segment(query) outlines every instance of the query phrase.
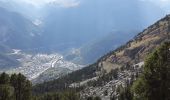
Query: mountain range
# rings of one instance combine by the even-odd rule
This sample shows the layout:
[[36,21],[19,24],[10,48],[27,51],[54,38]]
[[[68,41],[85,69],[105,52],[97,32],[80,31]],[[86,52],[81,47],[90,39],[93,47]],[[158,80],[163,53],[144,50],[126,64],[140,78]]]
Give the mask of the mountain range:
[[78,6],[70,8],[56,8],[58,7],[48,5],[44,8],[47,13],[45,14],[44,21],[45,24],[43,28],[46,39],[44,40],[50,44],[56,43],[58,44],[62,44],[64,43],[70,45],[76,46],[80,46],[94,40],[104,37],[110,33],[115,32],[115,37],[120,37],[118,32],[121,31],[125,32],[134,31],[140,31],[145,27],[151,24],[155,21],[164,16],[161,15],[164,15],[164,11],[155,5],[149,2],[148,3],[144,3],[137,0],[125,1],[127,0],[106,0],[104,1],[100,0],[100,1],[96,0],[90,1],[92,0],[82,0]]
[[[0,5],[0,53],[1,69],[4,69],[10,73],[15,72],[20,72],[27,76],[29,79],[34,80],[37,84],[37,80],[43,81],[56,79],[62,73],[66,74],[79,69],[87,65],[94,63],[97,59],[101,57],[108,52],[113,50],[125,43],[137,33],[147,26],[151,24],[158,19],[164,16],[165,12],[159,7],[155,5],[150,2],[146,3],[136,0],[126,1],[128,0],[109,0],[103,1],[93,0],[82,0],[79,5],[70,7],[59,7],[54,3],[53,5],[49,4],[44,5],[44,7],[40,9],[36,9],[33,5],[27,4],[28,5],[23,4],[23,5],[17,2],[8,0],[4,2],[1,0]],[[54,62],[61,57],[63,58],[58,63]],[[57,67],[52,67],[53,63],[55,63]],[[50,72],[55,73],[55,75],[51,75]],[[64,65],[66,66],[62,66],[61,63]]]
[[[82,98],[85,98],[91,96],[98,96],[102,98],[104,100],[110,100],[110,96],[116,96],[117,90],[116,88],[121,85],[121,86],[125,87],[132,79],[133,78],[141,73],[143,69],[144,61],[148,54],[149,54],[164,42],[169,41],[170,37],[170,15],[167,15],[167,16],[158,21],[141,32],[133,38],[123,45],[103,56],[96,62],[93,64],[84,68],[71,73],[58,79],[40,84],[39,84],[34,87],[34,91],[39,93],[50,92],[55,92],[59,91],[66,90],[69,88],[77,88],[81,90],[78,90]],[[106,92],[104,92],[107,91],[107,95]],[[51,87],[48,86],[50,85]]]

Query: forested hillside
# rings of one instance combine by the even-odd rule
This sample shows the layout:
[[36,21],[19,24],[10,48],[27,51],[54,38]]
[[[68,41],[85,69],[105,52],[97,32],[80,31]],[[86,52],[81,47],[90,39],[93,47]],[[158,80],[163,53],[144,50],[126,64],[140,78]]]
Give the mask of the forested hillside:
[[[32,91],[32,85],[30,81],[26,79],[26,77],[21,74],[15,74],[9,75],[5,73],[1,73],[3,74],[0,74],[0,100],[80,100],[80,96],[75,91],[71,90],[65,90],[64,92],[60,93],[46,93],[39,95],[33,94]],[[97,100],[99,99],[94,99]]]
[[[125,87],[129,84],[132,84],[133,80],[135,80],[143,71],[143,69],[144,59],[152,52],[162,43],[163,43],[169,39],[170,25],[169,27],[170,17],[169,15],[164,18],[160,20],[140,33],[131,40],[124,45],[109,53],[102,57],[95,63],[89,66],[60,78],[56,80],[37,85],[34,88],[34,92],[38,93],[51,92],[55,92],[63,90],[70,88],[77,88],[79,92],[80,90],[81,92],[81,96],[85,97],[92,96],[100,96],[104,98],[104,100],[110,98],[110,96],[118,96],[115,91],[119,87],[118,89],[120,90]],[[108,92],[106,96],[103,96],[105,92],[106,91]]]
[[[116,88],[116,94],[109,96],[109,100],[117,100],[115,99],[122,100],[169,100],[170,98],[169,93],[170,93],[169,89],[170,87],[169,78],[168,78],[170,70],[170,41],[167,41],[163,43],[146,58],[143,72],[137,76],[135,76],[129,84],[128,80],[125,85],[121,84]],[[32,91],[32,85],[30,81],[26,79],[26,77],[21,74],[15,74],[9,75],[5,73],[1,73],[3,74],[0,74],[0,100],[103,100],[98,95],[97,97],[94,93],[93,95],[82,98],[82,92],[80,92],[84,89],[79,87],[65,88],[63,86],[62,91],[59,88],[55,91],[60,90],[57,92],[52,92],[41,93],[43,88],[42,88],[35,92]],[[93,85],[97,87],[99,85],[100,81],[105,81],[110,80],[106,78],[113,76],[113,79],[118,79],[118,76],[116,76],[116,71],[115,71],[111,73],[100,79],[103,79],[94,84]],[[104,95],[107,96],[109,92],[108,91],[104,91]],[[127,68],[125,69],[120,69],[123,70],[131,70]],[[48,87],[49,87],[53,85],[48,85]]]
[[31,92],[32,86],[30,81],[26,79],[26,77],[21,74],[14,74],[10,76],[8,74],[4,73],[0,74],[0,100],[31,100],[32,96],[32,93]]
[[142,100],[169,100],[170,98],[170,89],[169,91],[170,85],[170,77],[169,79],[170,71],[170,41],[168,41],[163,44],[147,57],[146,61],[145,59],[144,71],[140,76],[134,83],[132,87],[132,91],[134,95],[134,100],[141,100],[142,97]]
[[[133,0],[129,1],[125,0],[79,0],[66,0],[64,3],[63,0],[11,0],[0,0],[0,100],[170,100],[170,46],[170,15],[167,15],[142,31],[138,33],[141,29],[159,18],[166,13],[164,8],[158,5],[152,0]],[[20,5],[20,7],[14,7],[14,5]],[[38,6],[40,7],[30,8],[34,6]],[[13,8],[9,6],[13,4]],[[134,36],[137,32],[138,34]]]

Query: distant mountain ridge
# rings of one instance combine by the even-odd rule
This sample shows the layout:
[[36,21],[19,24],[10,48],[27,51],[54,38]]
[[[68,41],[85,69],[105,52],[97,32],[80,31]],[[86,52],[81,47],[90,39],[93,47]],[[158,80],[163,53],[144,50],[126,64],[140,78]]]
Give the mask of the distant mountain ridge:
[[[149,2],[147,3],[142,2],[139,0],[133,0],[129,1],[125,0],[107,0],[103,1],[93,0],[81,0],[80,5],[79,5],[75,7],[68,8],[52,7],[48,5],[43,9],[45,13],[44,20],[45,25],[43,26],[44,34],[45,45],[50,44],[64,44],[72,43],[74,44],[69,44],[73,47],[79,47],[87,43],[96,39],[99,39],[106,36],[107,35],[111,32],[117,31],[121,31],[126,32],[131,30],[135,30],[140,31],[145,27],[162,17],[165,13],[160,8],[153,4]],[[120,34],[119,33],[115,33],[115,38],[117,34]]]
[[[20,66],[20,62],[17,59],[16,55],[13,55],[14,52],[16,52],[12,49],[22,49],[31,48],[35,46],[36,46],[35,39],[38,44],[38,40],[37,40],[39,37],[38,35],[39,31],[37,27],[29,20],[25,18],[25,17],[20,14],[15,12],[9,11],[7,9],[0,7],[0,60],[1,64],[0,65],[1,71],[6,70],[10,68],[14,68]],[[34,37],[33,35],[34,33]]]
[[[96,59],[104,54],[109,51],[115,48],[105,47],[107,49],[105,50],[100,49],[93,57],[89,57],[85,55],[91,55],[90,52],[97,50],[93,46],[99,45],[100,43],[104,45],[111,44],[113,41],[113,45],[118,45],[122,43],[122,42],[117,41],[113,38],[119,37],[119,31],[125,31],[131,33],[130,30],[135,30],[140,31],[144,27],[149,24],[161,17],[164,13],[160,8],[150,2],[146,3],[136,0],[129,1],[125,0],[108,0],[104,1],[92,0],[94,1],[88,0],[82,0],[78,6],[74,7],[66,8],[62,7],[52,6],[48,4],[43,8],[38,11],[31,10],[28,8],[36,9],[29,4],[24,6],[13,1],[8,0],[4,2],[0,2],[0,6],[5,8],[1,10],[1,19],[0,17],[1,23],[0,32],[4,34],[0,35],[1,42],[6,45],[12,48],[16,48],[23,49],[29,52],[35,52],[33,51],[39,52],[44,51],[48,53],[55,52],[62,52],[63,54],[73,48],[80,48],[81,53],[80,57],[77,57],[72,59],[68,58],[72,61],[85,64],[93,63]],[[105,39],[105,40],[99,39],[104,37],[111,32],[115,32],[114,37],[110,40]],[[42,25],[43,26],[39,27],[33,24],[34,20],[42,20]],[[122,38],[124,40],[128,40],[130,36]],[[70,56],[75,56],[69,53],[66,59]],[[88,43],[95,40],[95,43]],[[84,48],[89,48],[85,51]],[[34,16],[38,14],[40,16]],[[32,18],[27,16],[33,16]],[[29,14],[25,13],[28,12]]]
[[[160,8],[153,4],[149,2],[147,4],[137,0],[128,1],[124,0],[108,0],[104,1],[92,0],[94,1],[88,0],[81,0],[80,4],[76,7],[66,8],[54,7],[47,4],[46,6],[39,11],[39,17],[36,17],[32,14],[38,11],[30,11],[29,7],[35,8],[30,5],[25,5],[26,7],[13,1],[7,0],[9,1],[1,2],[1,6],[8,10],[13,11],[13,18],[8,17],[8,20],[16,20],[20,19],[20,23],[18,23],[17,27],[13,27],[16,23],[15,21],[8,22],[8,26],[14,24],[12,27],[15,29],[8,29],[10,33],[11,32],[15,33],[20,34],[20,39],[13,42],[19,43],[19,40],[23,42],[23,46],[16,46],[19,47],[33,47],[37,46],[42,47],[47,47],[47,49],[49,45],[57,45],[58,48],[63,48],[56,51],[61,51],[67,48],[74,47],[76,48],[87,43],[89,41],[93,41],[94,39],[98,39],[113,31],[120,31],[120,30],[124,31],[135,30],[140,31],[144,27],[149,24],[161,17],[164,13]],[[30,13],[30,16],[34,16],[33,18],[40,18],[35,20],[42,20],[43,24],[40,30],[36,26],[32,24],[32,22],[25,18],[22,18],[26,16],[19,15],[15,13],[15,18],[14,16],[14,12],[22,13],[22,15],[26,12]],[[28,41],[28,44],[25,44],[22,40]],[[25,32],[23,33],[28,36],[22,36],[21,32]],[[59,46],[62,44],[67,46]],[[23,6],[22,12],[20,10]],[[10,37],[14,40],[13,36]],[[38,35],[41,33],[41,37]],[[10,45],[14,45],[11,42]],[[29,20],[34,20],[30,18]],[[143,19],[146,21],[141,21]],[[17,29],[19,27],[22,29]],[[7,30],[3,28],[4,31]],[[38,43],[36,42],[42,40]],[[113,6],[118,5],[120,6]],[[20,30],[20,32],[17,31]],[[5,11],[8,12],[10,11]]]
[[101,38],[102,39],[96,39],[98,40],[91,41],[87,44],[82,46],[78,49],[73,52],[68,54],[68,55],[65,56],[65,59],[70,60],[73,62],[83,64],[90,64],[94,62],[99,58],[108,52],[113,50],[120,46],[121,45],[125,43],[137,33],[137,31],[129,31],[125,32],[121,31],[116,32],[118,31],[114,32],[113,32],[106,36]]
[[[3,8],[0,8],[0,34],[0,42],[5,45],[9,46],[9,47],[18,49],[29,48],[34,47],[38,41],[36,38],[37,38],[40,31],[38,30],[37,26],[34,25],[31,21],[27,19],[23,16],[18,13],[14,12],[11,12]],[[34,42],[35,38],[37,42],[35,44]]]
[[[111,83],[111,87],[119,84],[120,83],[125,84],[126,80],[123,79],[130,79],[132,78],[128,75],[135,73],[130,70],[125,71],[122,69],[130,68],[131,70],[133,66],[138,66],[140,69],[143,64],[143,62],[146,56],[162,43],[170,39],[170,15],[167,15],[167,16],[158,21],[154,24],[145,29],[145,30],[137,35],[132,39],[124,45],[123,45],[119,47],[115,50],[109,53],[102,57],[95,63],[89,66],[79,70],[60,78],[59,79],[43,83],[44,84],[39,84],[34,87],[34,91],[39,93],[50,92],[59,91],[70,87],[71,85],[76,87],[77,86],[85,86],[85,89],[81,90],[83,95],[88,94],[86,95],[93,96],[94,93],[95,95],[105,97],[101,95],[103,94],[96,95],[99,93],[103,91],[103,89],[106,90]],[[106,76],[106,80],[108,77],[112,77],[110,73],[119,68],[123,71],[120,70],[118,74],[120,75],[117,80],[114,79],[108,82],[106,81],[101,80],[102,78]],[[87,91],[92,89],[94,90],[96,89],[99,88],[99,91]],[[94,84],[98,84],[101,83],[99,86],[93,87]],[[105,83],[103,85],[103,82],[107,82]],[[49,85],[51,86],[53,87],[49,87]],[[138,71],[137,68],[136,71]]]
[[[33,16],[32,13],[24,15],[28,9],[23,8],[21,13],[20,11],[23,5],[18,6],[9,8],[10,5],[1,4],[1,6],[5,8],[0,8],[0,44],[4,44],[4,47],[0,47],[0,50],[5,51],[6,49],[8,52],[2,53],[0,59],[3,63],[3,69],[4,67],[8,68],[8,66],[13,67],[17,66],[23,72],[30,75],[31,71],[28,68],[27,63],[24,67],[19,65],[22,63],[19,61],[22,55],[12,54],[16,51],[12,49],[19,49],[23,52],[28,53],[32,53],[24,56],[33,56],[43,52],[52,54],[55,53],[59,53],[63,54],[65,58],[64,60],[68,60],[71,62],[78,64],[89,64],[94,62],[105,53],[114,49],[131,38],[133,34],[123,37],[120,35],[126,33],[132,33],[134,29],[138,31],[142,28],[157,19],[161,17],[164,13],[160,8],[155,5],[151,6],[151,3],[145,4],[139,1],[134,0],[130,1],[122,0],[108,0],[104,1],[92,0],[82,0],[79,6],[75,7],[67,8],[54,7],[48,6],[40,11],[44,13],[38,17],[39,19],[33,19],[36,20],[42,21],[42,26],[39,26],[34,23],[31,18],[28,19],[26,15]],[[43,81],[47,79],[49,74],[54,68],[45,71],[45,72],[40,75]],[[67,53],[71,49],[76,49],[76,53]],[[40,64],[34,67],[38,68],[42,63],[37,62]],[[56,76],[53,77],[49,80],[56,79]],[[114,35],[108,33],[111,32],[115,32]],[[129,54],[130,51],[127,50],[126,53]],[[129,57],[135,58],[130,54]],[[32,61],[29,59],[32,64],[35,61]],[[40,68],[42,69],[46,69],[46,67]],[[121,34],[118,33],[121,29]],[[33,64],[30,68],[35,66]],[[9,50],[5,47],[9,47]],[[14,7],[16,9],[11,9]],[[35,16],[32,18],[37,18]],[[110,66],[113,65],[109,63]],[[122,39],[122,41],[118,40]],[[67,72],[71,72],[70,70]],[[30,71],[30,73],[26,72]],[[113,6],[118,5],[120,6]],[[108,36],[107,38],[106,33]]]
[[17,60],[13,55],[9,55],[12,54],[14,51],[12,49],[5,45],[1,44],[0,45],[0,67],[1,71],[0,72],[3,71],[8,70],[6,69],[14,68],[20,65],[20,62],[18,61]]

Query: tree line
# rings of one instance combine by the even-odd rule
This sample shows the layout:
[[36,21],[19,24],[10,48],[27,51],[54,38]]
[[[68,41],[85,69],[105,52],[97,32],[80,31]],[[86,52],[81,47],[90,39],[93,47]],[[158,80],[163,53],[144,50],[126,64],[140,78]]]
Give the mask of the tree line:
[[[109,99],[112,100],[170,100],[170,71],[170,42],[166,42],[163,44],[147,57],[145,61],[144,70],[140,76],[131,84],[127,85],[127,87],[125,87],[119,86],[117,90],[116,90],[118,94],[116,96],[114,95]],[[0,74],[0,100],[81,100],[81,98],[79,94],[75,89],[65,90],[58,92],[48,93],[50,92],[39,94],[37,90],[36,92],[32,90],[32,86],[31,81],[27,80],[25,76],[19,73],[20,74],[15,74],[9,75],[5,73],[1,73],[3,74]],[[87,97],[86,100],[101,100],[101,98],[99,97]],[[117,78],[117,72],[113,72],[109,75],[116,76],[113,78]],[[102,78],[101,77],[101,81],[103,79],[110,80],[109,76]],[[46,87],[50,87],[50,83],[46,85]],[[41,88],[39,88],[40,93],[42,89],[43,92],[43,88]],[[64,83],[64,80],[61,82]]]
[[[79,93],[78,93],[73,89],[66,90],[61,92],[50,92],[41,94],[37,94],[33,92],[32,87],[32,85],[30,81],[26,79],[26,77],[20,73],[19,74],[15,74],[9,75],[5,73],[1,73],[3,74],[0,74],[0,100],[80,100],[81,97],[80,97]],[[99,97],[96,97],[92,99],[87,99],[90,100],[100,100]]]
[[30,81],[26,79],[26,77],[24,75],[20,74],[12,74],[10,77],[8,74],[4,73],[3,72],[0,76],[0,100],[31,100],[32,96],[32,92],[31,94],[32,89],[32,85]]

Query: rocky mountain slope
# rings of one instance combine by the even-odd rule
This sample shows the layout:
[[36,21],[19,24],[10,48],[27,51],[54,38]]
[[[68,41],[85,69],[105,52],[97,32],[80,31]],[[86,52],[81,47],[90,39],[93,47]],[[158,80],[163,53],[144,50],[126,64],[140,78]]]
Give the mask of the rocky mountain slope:
[[[38,85],[34,87],[34,91],[36,92],[37,91],[41,93],[48,92],[60,91],[67,88],[73,88],[77,87],[78,88],[82,87],[84,88],[80,90],[81,92],[82,98],[95,95],[100,96],[104,100],[108,100],[109,97],[113,95],[117,96],[116,88],[117,89],[120,85],[124,88],[128,82],[128,84],[137,77],[137,75],[141,73],[142,69],[143,62],[146,56],[158,46],[163,42],[169,39],[170,37],[170,15],[167,15],[166,17],[158,21],[154,24],[147,28],[142,32],[137,35],[132,39],[124,45],[121,46],[115,50],[109,53],[102,57],[95,63],[91,65],[80,70],[74,72],[58,79],[53,81],[43,83]],[[107,95],[103,95],[105,91],[107,91]],[[51,87],[48,86],[50,85]]]
[[[117,92],[117,88],[120,86],[126,87],[127,84],[129,84],[134,80],[135,76],[141,73],[142,69],[143,62],[146,56],[150,53],[158,46],[165,41],[169,39],[170,39],[170,15],[169,15],[164,18],[160,20],[146,29],[142,32],[140,33],[131,40],[124,45],[118,48],[114,51],[108,54],[99,60],[99,61],[96,66],[99,70],[96,72],[95,73],[100,76],[107,73],[111,73],[113,69],[114,70],[118,68],[122,69],[120,70],[119,70],[117,75],[117,79],[110,80],[100,86],[91,86],[86,88],[80,93],[84,96],[82,97],[92,96],[96,95],[101,97],[104,100],[109,100],[111,96],[118,96]],[[105,91],[109,92],[107,93],[109,94],[105,95]]]

